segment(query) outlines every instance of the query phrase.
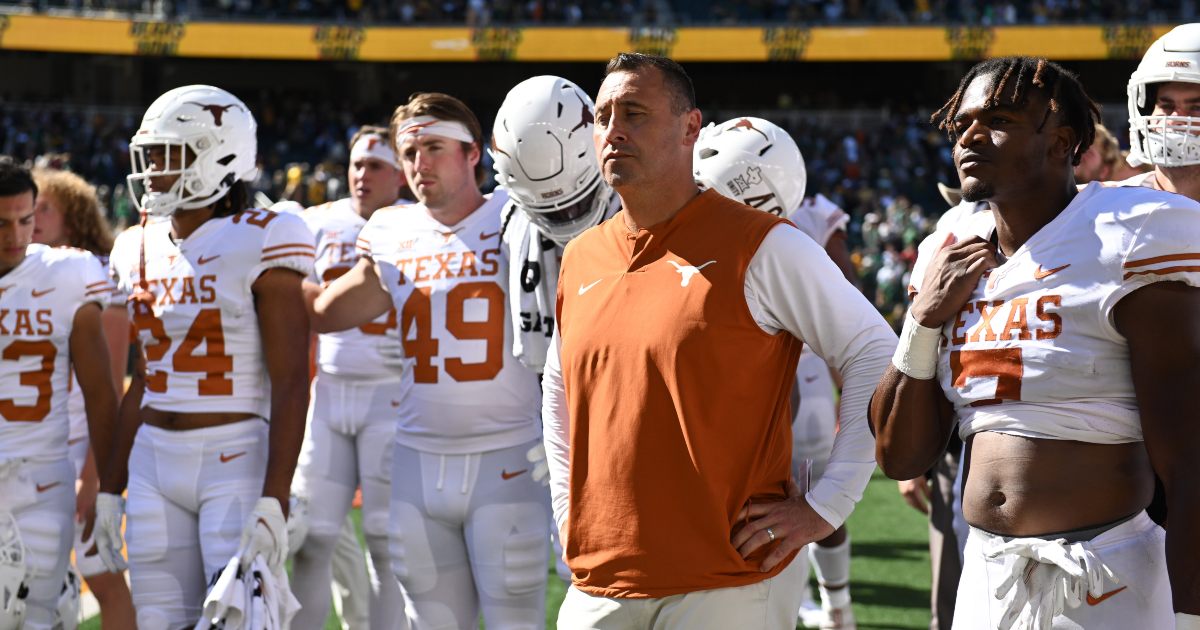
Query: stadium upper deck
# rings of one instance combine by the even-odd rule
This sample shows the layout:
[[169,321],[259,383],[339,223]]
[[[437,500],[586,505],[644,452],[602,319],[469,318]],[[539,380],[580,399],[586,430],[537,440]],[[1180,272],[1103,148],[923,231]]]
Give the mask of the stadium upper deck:
[[985,3],[963,0],[605,0],[590,2],[579,0],[59,0],[22,0],[3,4],[36,12],[73,11],[152,15],[160,19],[226,19],[245,20],[350,21],[373,24],[422,25],[644,25],[648,26],[778,24],[836,25],[841,24],[973,24],[984,25],[1080,23],[1174,23],[1192,21],[1196,14],[1196,0],[1006,0]]

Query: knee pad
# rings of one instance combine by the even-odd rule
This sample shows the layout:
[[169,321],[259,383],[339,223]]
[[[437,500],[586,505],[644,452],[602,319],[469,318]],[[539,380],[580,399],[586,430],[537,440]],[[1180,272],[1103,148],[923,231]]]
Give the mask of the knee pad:
[[481,592],[496,598],[527,595],[545,589],[550,543],[549,518],[543,505],[535,503],[481,505],[475,513],[471,544],[473,554],[477,559],[476,564],[488,571],[502,571],[502,576],[476,575],[477,586]]
[[437,583],[438,573],[426,529],[423,515],[415,504],[394,501],[390,507],[391,521],[389,528],[389,554],[392,572],[405,588],[413,594],[421,594],[433,589]]
[[369,511],[364,506],[362,522],[363,535],[368,538],[373,537],[387,537],[390,523],[389,510],[383,507],[378,507]]

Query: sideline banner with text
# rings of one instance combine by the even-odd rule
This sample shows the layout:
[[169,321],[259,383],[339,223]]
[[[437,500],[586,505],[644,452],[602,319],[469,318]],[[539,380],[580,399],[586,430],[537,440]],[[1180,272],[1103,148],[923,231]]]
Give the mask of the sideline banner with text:
[[570,62],[605,61],[619,51],[634,50],[668,55],[683,62],[839,61],[935,61],[968,60],[1017,54],[1042,56],[1057,60],[1138,59],[1155,39],[1170,30],[1170,25],[866,27],[810,27],[801,26],[674,28],[526,27],[368,27],[349,25],[276,24],[233,22],[169,22],[0,14],[0,49],[72,53],[223,58],[303,60],[353,60],[375,62],[442,62],[489,61]]

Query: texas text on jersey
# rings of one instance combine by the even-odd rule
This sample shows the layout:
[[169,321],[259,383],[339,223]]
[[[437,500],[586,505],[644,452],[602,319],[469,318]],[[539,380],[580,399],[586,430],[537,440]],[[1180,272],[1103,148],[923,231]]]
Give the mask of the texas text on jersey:
[[509,352],[512,337],[503,285],[508,279],[508,261],[502,256],[500,242],[500,211],[508,197],[499,190],[480,207],[455,227],[442,226],[422,205],[378,210],[360,233],[359,248],[379,266],[383,287],[389,291],[400,314],[400,328],[407,355],[414,359],[414,396],[421,420],[399,424],[397,440],[419,450],[440,453],[464,453],[506,448],[537,438],[539,434],[538,410],[540,397],[536,376],[518,363]]
[[266,417],[269,399],[252,287],[263,271],[276,267],[290,268],[307,276],[312,274],[314,255],[311,233],[299,217],[253,208],[228,217],[208,220],[182,242],[173,241],[170,221],[150,223],[145,228],[128,230],[117,239],[111,259],[119,290],[132,295],[146,291],[154,298],[151,306],[131,299],[132,318],[146,359],[146,382],[143,405],[164,411],[193,412],[215,411],[255,413]]

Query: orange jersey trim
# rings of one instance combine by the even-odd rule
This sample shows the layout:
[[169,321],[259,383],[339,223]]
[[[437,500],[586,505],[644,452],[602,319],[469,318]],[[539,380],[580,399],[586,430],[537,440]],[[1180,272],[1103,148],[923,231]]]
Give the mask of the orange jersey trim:
[[287,248],[302,248],[316,251],[315,250],[315,246],[307,243],[287,243],[264,248],[262,251],[264,253]]
[[294,252],[285,252],[268,256],[261,257],[262,262],[289,257],[298,257],[315,258],[315,254],[311,252],[303,252],[298,251]]
[[1177,266],[1158,269],[1151,269],[1126,272],[1122,280],[1127,280],[1135,276],[1148,274],[1159,275],[1165,275],[1173,273],[1190,272],[1200,272],[1200,266]]
[[1200,261],[1200,253],[1185,253],[1177,254],[1167,255],[1132,261],[1126,262],[1122,267],[1127,269],[1129,268],[1167,262],[1185,260],[1193,260]]

